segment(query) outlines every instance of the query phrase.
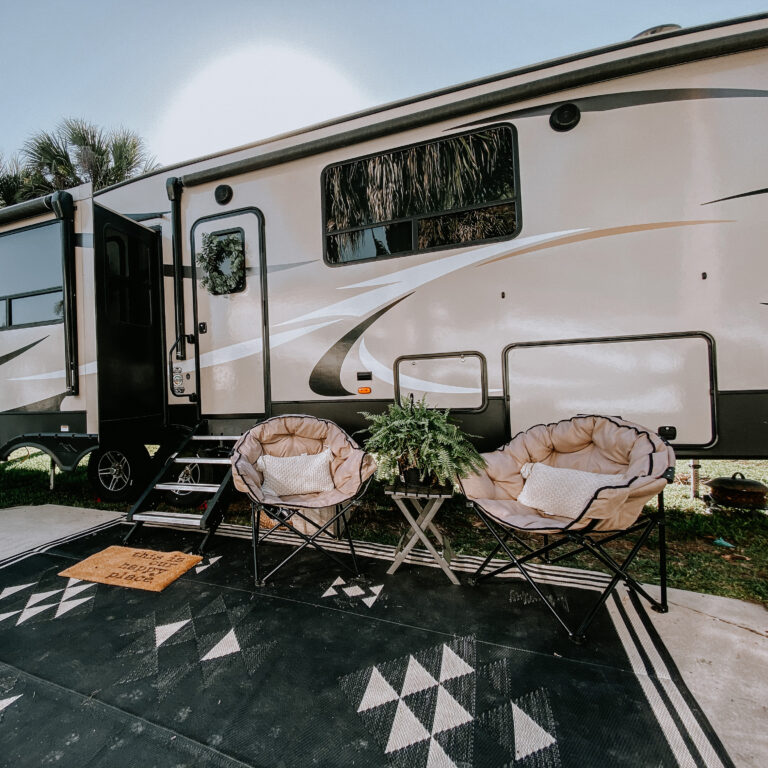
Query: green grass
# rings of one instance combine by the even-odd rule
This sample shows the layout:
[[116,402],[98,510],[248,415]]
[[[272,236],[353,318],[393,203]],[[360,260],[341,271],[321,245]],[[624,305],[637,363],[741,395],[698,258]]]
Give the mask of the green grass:
[[[681,460],[677,466],[677,479],[666,491],[669,586],[747,600],[768,606],[768,514],[763,511],[724,509],[709,513],[703,500],[690,498],[689,463]],[[50,503],[127,511],[129,504],[106,504],[97,499],[88,485],[85,461],[72,473],[57,474],[55,491],[49,491],[49,460],[45,455],[24,451],[14,453],[8,462],[0,463],[0,508]],[[395,545],[406,528],[405,521],[379,484],[374,483],[354,516],[353,532],[356,538]],[[490,535],[460,497],[454,497],[443,506],[436,521],[439,528],[448,535],[456,554],[486,554],[492,545]],[[768,461],[701,461],[701,479],[730,475],[739,470],[748,478],[768,483]],[[634,572],[641,582],[656,583],[658,574],[657,542],[653,537],[635,561]],[[248,507],[244,497],[237,495],[227,516],[229,522],[247,523]],[[574,565],[600,570],[593,560],[579,556],[572,561]],[[615,543],[610,546],[616,557],[630,549],[631,542]],[[715,539],[722,539],[734,545],[733,549],[715,545]],[[702,483],[701,494],[709,489]]]

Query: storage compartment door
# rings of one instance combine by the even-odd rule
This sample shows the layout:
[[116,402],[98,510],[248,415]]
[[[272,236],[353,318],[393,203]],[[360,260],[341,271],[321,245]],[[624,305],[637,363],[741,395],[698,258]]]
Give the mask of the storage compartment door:
[[506,377],[511,435],[537,424],[554,422],[581,414],[617,416],[655,430],[662,426],[674,426],[677,430],[676,447],[710,445],[715,439],[713,396],[715,385],[711,338],[702,334],[676,334],[662,337],[633,337],[512,345],[505,352]]

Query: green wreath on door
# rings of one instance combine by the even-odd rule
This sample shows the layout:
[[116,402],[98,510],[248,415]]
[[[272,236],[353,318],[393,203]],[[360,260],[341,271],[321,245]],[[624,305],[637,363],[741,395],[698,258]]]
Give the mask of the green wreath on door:
[[[204,270],[201,285],[213,295],[218,295],[232,293],[240,291],[245,287],[245,248],[241,237],[237,232],[225,235],[204,234],[202,238],[202,247],[196,258],[197,265]],[[225,272],[225,265],[229,268]]]

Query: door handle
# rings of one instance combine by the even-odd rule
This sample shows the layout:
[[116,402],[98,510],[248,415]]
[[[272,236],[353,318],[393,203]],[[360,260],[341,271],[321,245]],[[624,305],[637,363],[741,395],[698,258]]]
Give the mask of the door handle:
[[208,330],[207,327],[207,323],[205,322],[201,322],[199,323],[198,324],[198,330],[199,334],[206,334]]

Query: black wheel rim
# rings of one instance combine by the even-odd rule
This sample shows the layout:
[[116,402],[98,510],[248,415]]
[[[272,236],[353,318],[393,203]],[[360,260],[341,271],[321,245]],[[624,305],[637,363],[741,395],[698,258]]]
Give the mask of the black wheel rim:
[[120,451],[116,450],[108,450],[99,459],[97,466],[97,473],[99,482],[104,489],[112,493],[118,493],[125,490],[130,484],[131,480],[131,465],[126,455]]

